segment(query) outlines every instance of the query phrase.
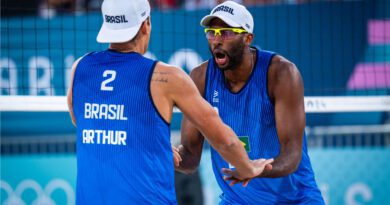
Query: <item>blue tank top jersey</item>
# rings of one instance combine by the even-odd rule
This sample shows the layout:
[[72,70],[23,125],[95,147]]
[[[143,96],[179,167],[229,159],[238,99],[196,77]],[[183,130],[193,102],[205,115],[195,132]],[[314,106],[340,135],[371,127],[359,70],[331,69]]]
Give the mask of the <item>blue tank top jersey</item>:
[[[245,86],[237,93],[233,93],[226,87],[223,73],[216,66],[213,59],[210,59],[207,70],[205,92],[205,98],[218,112],[223,121],[233,129],[245,145],[246,150],[250,159],[267,158],[275,158],[279,153],[280,145],[278,139],[274,114],[274,107],[269,98],[267,88],[267,73],[269,64],[274,53],[257,49],[257,59],[255,63],[254,69]],[[306,140],[304,138],[302,154],[302,159],[296,172],[285,177],[279,178],[256,178],[251,181],[245,189],[240,183],[232,187],[223,180],[222,168],[232,168],[214,149],[211,149],[211,154],[213,170],[218,183],[223,192],[221,196],[221,204],[294,204],[324,204],[320,191],[317,187],[309,158],[307,153]]]
[[91,53],[83,57],[79,63],[75,72],[73,87],[73,108],[77,124],[77,185],[76,204],[91,204],[95,205],[104,204],[126,205],[133,204],[177,204],[174,183],[173,155],[171,149],[169,124],[160,116],[153,103],[150,92],[150,80],[157,62],[146,58],[137,53],[121,53],[110,50]]

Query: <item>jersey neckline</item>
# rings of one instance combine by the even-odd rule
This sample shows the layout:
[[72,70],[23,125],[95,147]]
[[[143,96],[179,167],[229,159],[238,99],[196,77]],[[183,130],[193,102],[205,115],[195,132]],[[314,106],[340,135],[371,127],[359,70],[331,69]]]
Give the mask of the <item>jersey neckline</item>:
[[[255,55],[256,57],[253,69],[248,79],[245,83],[243,87],[237,92],[233,92],[229,89],[224,81],[225,81],[225,77],[224,72],[218,69],[222,76],[223,80],[223,87],[231,93],[231,94],[236,95],[240,94],[245,89],[252,79],[253,76],[257,69],[257,63],[259,58],[260,58],[259,54],[259,50],[255,47],[251,47],[251,48],[255,49],[256,53]],[[215,63],[214,66],[217,66]]]
[[141,55],[141,54],[134,51],[126,52],[120,52],[113,49],[107,48],[109,49],[105,50],[113,54],[124,55],[136,54]]

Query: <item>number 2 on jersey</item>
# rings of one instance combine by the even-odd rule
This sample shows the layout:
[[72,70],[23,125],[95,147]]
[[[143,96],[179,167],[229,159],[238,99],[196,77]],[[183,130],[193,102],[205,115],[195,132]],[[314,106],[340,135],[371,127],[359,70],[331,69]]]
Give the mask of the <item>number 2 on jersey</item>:
[[103,81],[101,85],[101,90],[104,91],[113,91],[113,87],[111,86],[106,85],[115,80],[116,76],[116,71],[112,70],[106,70],[103,72],[103,76],[104,78],[109,77]]

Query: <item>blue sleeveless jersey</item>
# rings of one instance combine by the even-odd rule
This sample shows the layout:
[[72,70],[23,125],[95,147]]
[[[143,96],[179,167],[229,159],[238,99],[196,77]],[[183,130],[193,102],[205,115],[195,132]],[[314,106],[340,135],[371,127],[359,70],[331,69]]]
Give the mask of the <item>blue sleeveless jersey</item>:
[[[266,51],[257,50],[257,58],[254,69],[245,86],[237,93],[232,93],[225,85],[223,72],[221,72],[215,64],[213,59],[209,60],[206,79],[205,98],[218,112],[223,121],[232,128],[244,143],[250,159],[267,158],[275,158],[279,153],[280,146],[277,135],[275,119],[274,107],[269,98],[267,88],[267,73],[270,61],[274,53]],[[213,149],[211,149],[211,154],[213,170],[218,183],[223,192],[221,196],[221,204],[294,204],[324,204],[320,191],[317,187],[308,154],[307,155],[306,139],[304,139],[301,162],[296,172],[285,177],[279,178],[256,178],[251,181],[245,189],[241,184],[232,187],[223,180],[222,168],[228,168],[231,166]]]
[[81,205],[88,204],[98,205],[105,204],[125,205],[134,204],[176,204],[176,197],[174,187],[174,173],[173,156],[171,148],[169,124],[160,116],[153,103],[150,92],[150,81],[156,62],[146,58],[137,53],[120,53],[110,50],[88,54],[83,57],[76,69],[73,86],[73,108],[77,124],[77,192],[76,203]]

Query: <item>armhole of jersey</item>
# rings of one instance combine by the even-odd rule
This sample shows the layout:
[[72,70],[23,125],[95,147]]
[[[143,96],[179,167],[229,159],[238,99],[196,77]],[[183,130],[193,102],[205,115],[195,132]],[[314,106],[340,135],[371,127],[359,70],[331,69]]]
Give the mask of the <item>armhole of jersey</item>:
[[206,72],[204,84],[203,93],[203,97],[207,102],[207,96],[206,98],[207,94],[207,90],[209,78],[209,71],[210,61],[209,59],[207,65],[206,69],[205,73]]
[[76,73],[78,69],[77,69],[80,64],[82,60],[84,60],[85,57],[93,53],[94,52],[90,52],[83,55],[83,56],[78,59],[77,58],[78,62],[75,68],[74,68],[72,83],[72,108],[74,117],[77,123],[76,115],[74,113],[74,103],[73,105],[74,101],[74,86],[76,75]]
[[149,76],[148,79],[148,93],[151,103],[154,108],[155,111],[164,123],[166,123],[169,127],[170,125],[170,123],[166,121],[158,110],[153,100],[151,92],[151,79],[155,69],[158,62],[159,61],[154,61],[154,62],[151,69],[150,70]]
[[265,87],[266,89],[265,90],[267,98],[267,99],[273,107],[274,105],[271,100],[270,97],[268,87],[268,79],[269,67],[274,56],[278,54],[274,53],[272,53],[270,57],[269,56],[269,60],[266,67],[267,68],[265,74],[265,80],[266,78]]

